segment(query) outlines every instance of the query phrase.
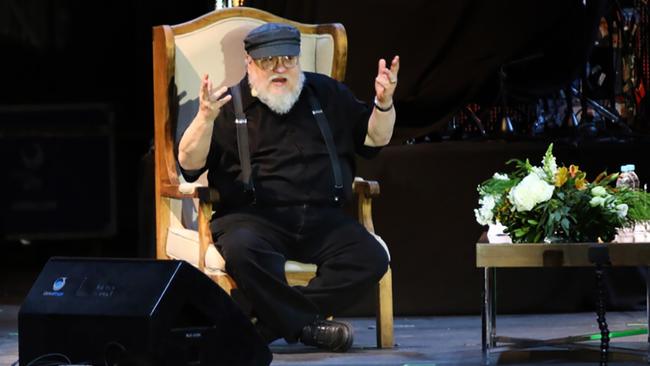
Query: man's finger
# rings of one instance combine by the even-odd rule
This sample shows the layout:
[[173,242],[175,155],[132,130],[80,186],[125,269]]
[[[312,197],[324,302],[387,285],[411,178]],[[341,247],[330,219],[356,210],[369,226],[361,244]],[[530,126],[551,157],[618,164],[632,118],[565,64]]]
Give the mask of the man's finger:
[[203,98],[203,99],[208,98],[209,98],[210,91],[208,87],[209,85],[209,78],[208,74],[204,74],[202,81],[201,89],[202,95],[199,96]]
[[382,70],[386,69],[386,62],[383,58],[379,60],[378,65],[378,74],[381,74],[382,72]]
[[220,97],[226,92],[227,88],[227,87],[224,86],[219,89],[210,93],[208,96],[208,101],[211,103],[213,103],[219,100]]
[[394,84],[397,82],[397,78],[389,69],[385,69],[384,72],[377,78],[381,77],[384,81],[386,87]]
[[383,74],[384,75],[378,75],[375,80],[376,83],[380,86],[384,88],[386,88],[389,86],[390,82],[390,80],[387,75]]
[[392,80],[393,75],[390,69],[386,68],[385,68],[382,73],[382,75],[386,77],[387,80]]
[[201,85],[199,92],[199,96],[200,100],[203,100],[208,97],[207,82],[204,78],[204,80],[202,80]]
[[393,63],[392,61],[390,65],[390,70],[392,74],[396,77],[399,72],[399,56],[395,56],[393,59]]
[[232,96],[230,95],[226,95],[225,97],[218,100],[218,108],[220,108],[232,99]]

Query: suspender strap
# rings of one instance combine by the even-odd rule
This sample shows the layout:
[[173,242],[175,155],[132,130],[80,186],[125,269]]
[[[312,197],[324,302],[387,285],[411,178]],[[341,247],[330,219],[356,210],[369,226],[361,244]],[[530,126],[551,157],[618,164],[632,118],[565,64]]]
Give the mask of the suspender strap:
[[243,111],[241,92],[242,91],[238,83],[231,88],[231,93],[234,105],[238,152],[239,156],[242,173],[242,179],[247,192],[254,192],[254,188],[251,176],[251,164],[249,143],[248,139],[247,120],[246,116]]
[[338,156],[329,125],[326,117],[323,112],[321,106],[310,87],[309,90],[309,101],[312,109],[312,113],[316,120],[322,135],[325,141],[329,156],[334,178],[334,192],[333,203],[339,206],[342,202],[342,198],[344,194],[341,168]]
[[[255,202],[255,198],[254,187],[251,176],[251,165],[249,144],[248,140],[247,119],[243,111],[240,85],[238,83],[231,88],[231,93],[234,105],[238,150],[243,179],[247,193],[251,196],[252,202]],[[326,144],[334,178],[334,189],[333,202],[336,206],[342,204],[342,199],[344,195],[342,174],[339,159],[328,122],[317,99],[309,87],[309,100],[312,111]]]

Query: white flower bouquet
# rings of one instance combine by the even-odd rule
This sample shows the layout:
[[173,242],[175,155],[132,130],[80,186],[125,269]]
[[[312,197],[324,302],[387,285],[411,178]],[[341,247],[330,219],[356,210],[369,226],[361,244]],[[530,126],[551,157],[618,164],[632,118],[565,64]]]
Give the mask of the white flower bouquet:
[[587,179],[587,175],[575,165],[558,168],[550,144],[542,161],[542,166],[533,166],[528,160],[524,161],[514,159],[507,163],[516,165],[514,171],[509,174],[498,173],[478,186],[479,198],[479,208],[474,210],[477,222],[482,225],[503,225],[513,242],[608,242],[613,240],[619,228],[630,227],[636,223],[650,221],[650,194],[643,191],[612,187],[612,183],[616,180],[618,173],[611,174],[601,173],[591,183]]

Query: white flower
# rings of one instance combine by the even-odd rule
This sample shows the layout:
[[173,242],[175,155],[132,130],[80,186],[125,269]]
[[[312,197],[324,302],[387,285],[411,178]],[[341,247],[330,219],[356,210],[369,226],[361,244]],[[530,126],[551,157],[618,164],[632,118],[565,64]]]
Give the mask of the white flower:
[[497,197],[493,195],[487,195],[479,199],[479,204],[482,206],[478,209],[475,209],[474,211],[477,222],[481,225],[486,225],[493,224],[493,210],[496,204]]
[[623,203],[624,204],[618,204],[616,207],[617,213],[620,218],[625,218],[627,215],[628,209],[628,205]]
[[605,201],[605,197],[599,196],[594,196],[589,202],[592,207],[600,206],[604,206]]
[[509,201],[512,203],[516,210],[520,212],[524,211],[528,211],[532,209],[538,204],[549,200],[552,197],[555,186],[551,185],[546,182],[535,173],[533,172],[528,175],[520,182],[516,186],[512,188],[508,196]]
[[494,173],[493,178],[497,180],[509,180],[509,178],[507,174]]
[[604,187],[600,186],[597,186],[593,188],[592,187],[591,192],[592,196],[600,197],[604,197],[608,195],[606,190]]
[[545,180],[552,181],[557,173],[558,169],[557,167],[556,160],[552,153],[553,144],[550,144],[546,152],[542,161],[543,167],[543,171],[545,172],[546,176]]
[[557,174],[558,168],[556,162],[556,160],[554,156],[550,155],[550,158],[549,156],[545,156],[543,160],[543,169],[546,174],[547,177],[552,178]]
[[545,180],[546,180],[546,173],[542,168],[535,166],[533,166],[531,170],[531,172],[539,177],[540,179]]

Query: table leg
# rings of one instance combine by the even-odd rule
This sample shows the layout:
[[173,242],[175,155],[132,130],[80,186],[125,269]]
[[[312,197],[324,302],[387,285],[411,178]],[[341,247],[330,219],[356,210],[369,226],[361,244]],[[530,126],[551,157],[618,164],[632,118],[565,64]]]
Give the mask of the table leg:
[[648,329],[648,334],[647,357],[646,362],[650,364],[650,267],[646,267],[645,270],[646,293],[646,318]]
[[495,338],[496,334],[496,269],[494,268],[488,267],[484,269],[484,283],[482,307],[482,351],[484,364],[489,364],[490,349],[496,346]]
[[488,269],[484,267],[484,284],[482,293],[481,310],[481,331],[482,351],[483,363],[488,366],[489,362],[488,335],[488,296],[487,273]]
[[496,268],[489,268],[488,278],[489,282],[488,285],[490,290],[489,295],[489,300],[490,328],[489,338],[490,344],[490,348],[496,347],[496,289]]

